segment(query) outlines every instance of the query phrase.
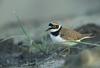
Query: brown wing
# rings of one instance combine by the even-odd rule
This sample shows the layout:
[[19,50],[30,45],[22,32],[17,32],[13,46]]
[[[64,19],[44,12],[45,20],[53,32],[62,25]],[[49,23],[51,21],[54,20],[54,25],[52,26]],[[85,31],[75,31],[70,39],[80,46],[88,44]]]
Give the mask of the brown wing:
[[83,37],[82,34],[79,33],[79,32],[72,30],[64,28],[62,28],[60,32],[62,38],[66,39],[67,40],[78,40]]

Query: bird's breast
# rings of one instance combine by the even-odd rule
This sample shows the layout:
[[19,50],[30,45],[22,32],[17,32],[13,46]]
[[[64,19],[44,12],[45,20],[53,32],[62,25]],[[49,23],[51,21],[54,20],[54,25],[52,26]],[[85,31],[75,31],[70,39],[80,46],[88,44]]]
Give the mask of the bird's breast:
[[50,36],[53,42],[55,43],[59,42],[57,43],[61,42],[65,42],[66,40],[63,39],[63,37],[62,39],[60,35],[56,36],[53,36],[51,33]]
[[63,39],[60,35],[56,36],[54,36],[51,34],[50,33],[50,37],[53,42],[53,43],[66,44],[68,46],[73,46],[77,44],[78,43],[68,41],[68,40]]

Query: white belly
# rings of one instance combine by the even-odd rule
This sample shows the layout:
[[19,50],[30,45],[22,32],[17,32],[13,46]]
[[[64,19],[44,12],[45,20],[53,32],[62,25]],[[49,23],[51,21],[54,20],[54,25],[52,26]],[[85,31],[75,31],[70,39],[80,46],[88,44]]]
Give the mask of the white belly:
[[64,39],[59,36],[61,35],[55,36],[54,36],[50,34],[50,36],[52,40],[54,43],[65,42],[67,40],[64,40]]
[[54,44],[55,43],[66,44],[70,46],[73,46],[77,44],[78,43],[68,41],[60,37],[60,35],[56,36],[54,36],[50,34],[50,36]]

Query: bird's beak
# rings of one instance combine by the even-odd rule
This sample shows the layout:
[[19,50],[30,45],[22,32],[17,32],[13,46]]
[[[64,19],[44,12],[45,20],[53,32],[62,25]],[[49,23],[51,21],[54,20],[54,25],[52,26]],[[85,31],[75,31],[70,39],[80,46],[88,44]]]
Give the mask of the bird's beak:
[[48,31],[52,28],[49,28],[45,31]]
[[51,27],[53,26],[50,22],[49,24],[49,28],[45,31],[48,31],[53,28]]

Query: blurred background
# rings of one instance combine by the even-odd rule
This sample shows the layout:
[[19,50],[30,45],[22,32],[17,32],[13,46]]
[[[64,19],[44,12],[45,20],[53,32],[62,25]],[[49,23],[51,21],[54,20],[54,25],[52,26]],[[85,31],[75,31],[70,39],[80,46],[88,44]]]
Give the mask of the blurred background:
[[[41,28],[43,28],[42,32],[46,29],[49,22],[50,22],[49,17],[49,16],[53,17],[53,15],[55,19],[64,20],[60,23],[66,27],[71,28],[75,28],[81,25],[88,23],[95,23],[99,24],[100,20],[99,17],[100,19],[100,0],[0,0],[0,31],[1,31],[0,35],[2,33],[6,35],[7,34],[15,34],[13,33],[17,34],[21,33],[18,26],[18,22],[16,16],[16,15],[19,16],[20,20],[24,25],[28,31],[33,32],[36,30],[38,32],[37,30],[41,31]],[[13,31],[15,32],[12,32]]]
[[[100,0],[0,0],[0,40],[4,39],[3,40],[5,41],[2,42],[0,41],[0,68],[2,68],[7,65],[9,66],[12,65],[21,65],[21,64],[34,62],[34,63],[38,61],[39,62],[45,59],[47,59],[47,57],[51,57],[52,55],[53,54],[59,51],[59,54],[61,50],[60,49],[64,49],[66,47],[63,47],[63,46],[59,49],[59,46],[52,46],[50,43],[49,45],[44,42],[47,42],[47,39],[42,41],[43,42],[39,42],[40,38],[39,35],[40,37],[41,35],[43,39],[44,38],[43,35],[47,33],[44,31],[48,28],[48,24],[50,21],[50,17],[52,17],[52,19],[60,20],[61,24],[66,28],[72,29],[76,29],[78,31],[82,33],[92,33],[96,34],[96,38],[92,39],[89,39],[90,42],[100,44],[100,21]],[[82,44],[79,44],[80,48],[83,50],[73,49],[72,50],[73,52],[68,56],[62,60],[59,60],[59,58],[56,62],[55,58],[49,60],[53,61],[53,65],[50,65],[46,63],[50,61],[44,62],[46,66],[44,67],[38,67],[41,68],[48,68],[48,66],[52,66],[50,67],[53,68],[57,68],[65,64],[65,67],[69,68],[73,68],[73,65],[77,67],[74,68],[95,68],[95,64],[97,68],[100,68],[100,58],[99,60],[100,54],[99,56],[100,48],[91,49],[87,50],[85,49],[89,48],[87,45],[83,44],[85,46],[80,46]],[[37,45],[35,43],[33,47],[28,45],[25,38],[25,34],[22,29],[20,25],[21,24],[22,24],[24,28],[25,31],[34,39],[38,37],[39,37],[39,39]],[[89,24],[87,23],[95,23],[91,25],[87,25],[84,24]],[[94,63],[94,67],[88,67],[88,64],[89,66],[93,65]],[[36,48],[35,45],[38,47],[41,49]],[[57,65],[58,67],[51,67]],[[84,27],[81,25],[85,25]],[[26,43],[24,44],[23,44],[25,41]],[[83,67],[86,65],[87,67]],[[13,37],[14,39],[10,38]],[[85,50],[82,52],[80,51]],[[57,54],[56,59],[58,56]],[[30,43],[29,40],[28,43]],[[43,52],[41,51],[42,49],[43,51]],[[46,55],[44,54],[45,52],[46,54]],[[93,25],[96,24],[98,25]],[[86,42],[88,41],[87,39]],[[55,50],[57,50],[58,48],[58,51]],[[28,68],[30,67],[25,67]],[[73,54],[74,52],[74,56]]]

